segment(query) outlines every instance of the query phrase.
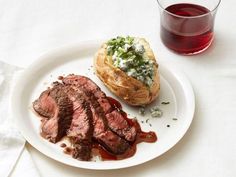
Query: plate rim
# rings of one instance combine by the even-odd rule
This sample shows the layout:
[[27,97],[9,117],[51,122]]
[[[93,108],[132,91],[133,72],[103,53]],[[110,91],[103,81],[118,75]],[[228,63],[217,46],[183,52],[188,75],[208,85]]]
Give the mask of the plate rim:
[[[68,53],[68,51],[72,51],[79,48],[79,47],[86,48],[98,47],[102,44],[101,40],[92,40],[88,41],[83,41],[78,43],[57,48],[47,52],[42,55],[26,68],[20,75],[17,79],[12,91],[10,103],[14,119],[16,121],[17,127],[20,131],[23,136],[27,141],[30,144],[36,149],[43,154],[51,158],[52,159],[64,164],[71,166],[76,167],[93,170],[108,170],[126,168],[142,164],[154,159],[162,155],[171,149],[181,140],[188,130],[191,124],[194,117],[195,109],[195,97],[193,89],[191,84],[189,80],[186,75],[185,75],[177,69],[170,66],[166,67],[166,62],[159,62],[159,66],[161,63],[161,68],[173,74],[173,72],[180,83],[181,80],[181,87],[184,88],[184,93],[187,92],[192,97],[187,99],[192,105],[192,109],[188,110],[188,114],[189,120],[185,125],[184,129],[178,137],[175,142],[171,143],[167,148],[158,155],[144,160],[141,163],[137,162],[131,165],[121,164],[122,160],[116,161],[119,166],[110,166],[107,168],[97,163],[97,162],[89,167],[87,162],[79,161],[78,165],[69,163],[71,161],[65,161],[58,156],[57,155],[53,155],[47,151],[48,150],[38,144],[36,140],[30,139],[30,135],[28,135],[26,131],[21,124],[22,124],[17,118],[17,115],[14,115],[15,111],[14,110],[17,105],[15,99],[19,97],[16,86],[22,83],[22,81],[27,83],[27,81],[24,81],[23,76],[28,74],[32,72],[32,68],[36,67],[40,64],[47,58],[50,58],[50,56],[54,56],[60,54]],[[18,115],[19,116],[23,115]]]

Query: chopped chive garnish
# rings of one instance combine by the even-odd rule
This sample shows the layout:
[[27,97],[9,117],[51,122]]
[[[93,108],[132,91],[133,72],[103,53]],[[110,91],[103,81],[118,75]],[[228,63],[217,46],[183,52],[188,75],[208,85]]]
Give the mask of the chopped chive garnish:
[[155,74],[154,66],[154,62],[146,55],[145,50],[145,49],[142,43],[133,37],[128,36],[124,37],[119,36],[117,37],[112,39],[108,41],[107,42],[107,55],[111,57],[111,60],[114,66],[118,68],[127,73],[127,75],[132,77],[142,82],[147,86],[150,87],[153,83],[153,78]]
[[139,109],[139,114],[143,116],[145,116],[145,109],[146,108],[142,107],[140,108]]
[[161,104],[165,105],[170,104],[170,102],[161,102]]

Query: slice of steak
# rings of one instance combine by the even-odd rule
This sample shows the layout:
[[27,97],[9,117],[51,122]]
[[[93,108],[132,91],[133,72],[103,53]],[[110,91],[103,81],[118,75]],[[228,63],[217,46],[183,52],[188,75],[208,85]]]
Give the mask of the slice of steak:
[[92,142],[93,130],[93,124],[92,111],[91,111],[89,103],[88,103],[80,92],[76,91],[70,87],[62,85],[62,89],[67,93],[69,98],[73,103],[73,112],[72,121],[70,127],[67,132],[67,135],[70,139],[74,147],[74,151],[73,151],[72,155],[74,158],[82,160],[87,161],[91,159]]
[[[115,132],[120,136],[131,142],[135,141],[137,132],[136,126],[130,126],[128,122],[129,121],[123,120],[125,119],[122,115],[118,110],[114,110],[110,113],[106,114],[106,117],[109,123],[109,125],[114,132]],[[137,120],[132,120],[133,122]]]
[[118,136],[113,132],[111,130],[107,129],[107,130],[95,136],[96,140],[99,144],[100,144],[109,152],[116,155],[121,155],[125,153],[125,152],[131,148],[131,147],[127,141]]
[[119,111],[115,106],[110,103],[108,98],[107,98],[105,93],[90,79],[84,76],[74,75],[72,74],[62,79],[62,82],[67,85],[71,85],[75,87],[78,87],[87,92],[91,95],[93,95],[94,99],[99,103],[99,107],[104,110],[103,111],[105,115],[104,118],[106,121],[111,130],[117,134],[121,137],[130,142],[134,142],[136,138],[138,130],[137,130],[135,126],[132,126],[127,120]]
[[86,94],[91,96],[87,98],[89,99],[88,100],[91,104],[91,109],[93,113],[94,127],[94,132],[93,136],[97,142],[110,152],[116,155],[122,154],[127,150],[131,147],[130,146],[128,142],[120,137],[118,135],[111,131],[109,127],[108,126],[106,118],[102,108],[100,106],[96,99],[91,95],[88,93]]
[[50,89],[43,91],[40,95],[38,99],[33,102],[33,107],[36,112],[41,116],[44,118],[50,118],[54,117],[55,113],[57,107],[55,105],[55,101],[52,97],[48,96],[50,95]]
[[73,105],[71,101],[68,97],[66,93],[57,86],[54,87],[49,89],[43,92],[37,100],[33,102],[33,107],[36,112],[40,115],[47,118],[43,119],[41,130],[41,135],[45,138],[54,143],[58,142],[62,137],[66,135],[66,132],[69,127],[71,123],[73,111]]
[[67,84],[70,88],[71,87],[79,93],[83,95],[82,97],[84,97],[89,104],[90,102],[90,107],[92,112],[93,118],[94,131],[93,132],[93,138],[100,144],[108,151],[116,155],[123,154],[126,150],[130,148],[130,146],[128,142],[120,137],[109,129],[106,118],[104,112],[99,103],[93,94],[92,94],[85,89],[76,85]]

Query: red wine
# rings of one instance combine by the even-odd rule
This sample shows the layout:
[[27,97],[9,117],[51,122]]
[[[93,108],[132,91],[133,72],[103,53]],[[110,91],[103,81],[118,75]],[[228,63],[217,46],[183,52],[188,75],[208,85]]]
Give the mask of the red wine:
[[208,9],[202,6],[193,4],[183,3],[179,4],[175,4],[170,6],[168,6],[165,10],[171,13],[165,12],[162,17],[161,22],[161,38],[164,44],[169,48],[173,50],[178,53],[187,54],[196,53],[203,50],[209,46],[213,38],[213,28],[214,18]]

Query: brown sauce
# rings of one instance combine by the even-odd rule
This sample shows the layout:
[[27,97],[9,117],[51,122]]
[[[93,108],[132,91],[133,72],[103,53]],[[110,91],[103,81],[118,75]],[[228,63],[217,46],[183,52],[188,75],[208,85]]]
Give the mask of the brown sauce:
[[103,159],[101,160],[117,160],[117,157],[113,154],[110,153],[104,149],[101,145],[96,143],[97,144],[93,144],[93,151],[92,149],[93,154],[91,154],[95,156],[99,156]]
[[109,102],[113,107],[113,108],[120,109],[121,111],[122,107],[122,104],[121,106],[120,102],[115,99],[111,97],[107,97],[107,98]]
[[63,151],[65,154],[72,155],[73,151],[73,148],[71,147],[65,147]]
[[136,146],[133,146],[132,144],[131,148],[128,149],[124,154],[120,155],[116,155],[112,154],[106,150],[99,144],[94,144],[93,147],[93,155],[98,156],[99,156],[103,159],[101,160],[120,160],[125,159],[131,157],[135,154],[136,150]]
[[62,143],[61,142],[60,147],[64,148],[68,146],[64,143]]
[[58,76],[58,80],[63,80],[65,78],[62,76]]

